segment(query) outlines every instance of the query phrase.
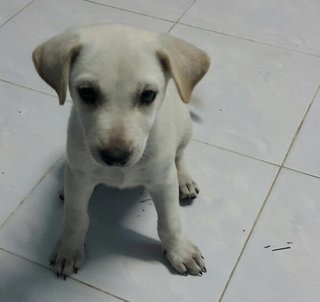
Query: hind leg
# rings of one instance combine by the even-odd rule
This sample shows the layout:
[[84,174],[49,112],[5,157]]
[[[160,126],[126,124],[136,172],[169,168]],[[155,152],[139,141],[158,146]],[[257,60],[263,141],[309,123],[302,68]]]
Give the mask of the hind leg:
[[197,196],[199,192],[199,188],[197,184],[192,178],[189,173],[187,166],[185,157],[183,152],[179,153],[181,154],[177,154],[176,161],[177,174],[178,178],[180,196],[180,200],[186,200],[195,199]]

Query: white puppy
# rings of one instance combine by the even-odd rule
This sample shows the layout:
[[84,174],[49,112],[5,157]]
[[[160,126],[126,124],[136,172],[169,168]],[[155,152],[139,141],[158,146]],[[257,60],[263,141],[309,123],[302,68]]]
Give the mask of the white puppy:
[[[179,209],[179,188],[181,198],[195,198],[199,190],[187,171],[184,150],[191,137],[191,120],[186,103],[189,101],[193,88],[209,69],[209,59],[206,53],[181,39],[120,25],[93,25],[73,29],[54,37],[36,48],[33,53],[33,60],[39,75],[58,93],[60,104],[64,104],[68,84],[73,103],[73,107],[68,127],[67,158],[64,189],[65,197],[63,233],[52,255],[51,260],[55,272],[65,278],[80,268],[84,260],[84,243],[89,224],[87,209],[89,200],[95,186],[100,183],[119,188],[124,188],[144,185],[149,192],[154,202],[158,217],[158,233],[167,257],[172,266],[181,274],[202,274],[206,269],[200,250],[182,233]],[[175,84],[169,83],[172,78]]]

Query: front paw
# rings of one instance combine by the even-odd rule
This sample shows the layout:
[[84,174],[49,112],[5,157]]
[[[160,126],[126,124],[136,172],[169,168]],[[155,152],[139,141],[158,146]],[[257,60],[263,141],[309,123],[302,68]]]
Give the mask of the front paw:
[[55,249],[52,253],[50,257],[50,265],[52,266],[53,270],[57,275],[57,277],[63,276],[64,280],[73,273],[77,273],[81,267],[84,261],[85,256],[84,255],[84,245],[78,248],[69,245],[65,245],[58,243]]
[[179,188],[179,198],[184,201],[187,200],[192,200],[196,198],[198,196],[199,192],[199,188],[196,182],[187,174],[180,174],[182,173],[178,174]]
[[197,275],[202,275],[203,272],[207,272],[204,261],[204,259],[199,248],[190,241],[186,239],[182,240],[178,240],[170,244],[165,247],[165,254],[170,263],[179,273],[187,276],[188,274]]

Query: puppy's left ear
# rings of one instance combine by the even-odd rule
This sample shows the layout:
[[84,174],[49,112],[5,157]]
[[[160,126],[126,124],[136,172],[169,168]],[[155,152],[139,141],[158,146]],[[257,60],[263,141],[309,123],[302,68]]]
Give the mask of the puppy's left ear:
[[210,65],[210,58],[204,51],[185,41],[168,35],[162,34],[159,37],[160,43],[160,47],[157,51],[157,54],[163,67],[170,75],[173,79],[178,89],[181,99],[187,104],[190,100],[192,91],[195,86],[207,72]]
[[41,45],[40,45],[33,51],[32,58],[37,71],[41,78],[57,92],[60,105],[63,105],[65,101],[70,69],[72,62],[76,55],[80,52],[81,46],[76,35],[73,32],[69,31],[54,37]]

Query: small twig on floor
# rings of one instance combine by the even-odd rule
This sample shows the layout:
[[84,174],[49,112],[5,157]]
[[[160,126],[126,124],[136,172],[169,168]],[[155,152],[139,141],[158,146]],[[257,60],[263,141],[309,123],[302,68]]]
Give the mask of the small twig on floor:
[[291,249],[291,247],[287,246],[289,247],[284,247],[280,248],[272,249],[272,251],[278,251],[282,250]]

